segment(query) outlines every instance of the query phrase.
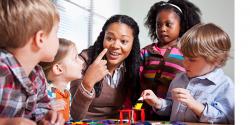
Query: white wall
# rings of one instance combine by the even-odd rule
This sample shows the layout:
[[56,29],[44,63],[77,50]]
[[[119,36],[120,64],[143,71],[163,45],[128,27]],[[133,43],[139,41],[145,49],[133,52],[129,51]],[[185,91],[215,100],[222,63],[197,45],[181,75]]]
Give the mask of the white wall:
[[[212,22],[220,26],[229,34],[232,44],[232,49],[231,54],[232,58],[230,59],[229,60],[224,68],[225,73],[231,77],[234,81],[234,0],[189,0],[199,7],[202,13],[202,18],[203,22]],[[154,3],[160,1],[158,0],[120,0],[120,5],[121,9],[120,13],[122,14],[126,14],[134,18],[137,22],[140,28],[140,33],[139,38],[140,36],[141,47],[143,47],[148,44],[152,43],[149,37],[148,36],[148,31],[144,26],[145,16],[146,18],[147,13],[150,8]]]
[[94,16],[93,27],[92,36],[92,40],[91,42],[93,45],[98,36],[106,20],[112,16],[113,15],[120,13],[120,0],[94,0],[94,12],[102,16],[103,17]]
[[107,18],[111,17],[112,15],[117,14],[120,12],[120,0],[94,0],[94,9],[96,13],[97,11],[97,13],[102,15]]

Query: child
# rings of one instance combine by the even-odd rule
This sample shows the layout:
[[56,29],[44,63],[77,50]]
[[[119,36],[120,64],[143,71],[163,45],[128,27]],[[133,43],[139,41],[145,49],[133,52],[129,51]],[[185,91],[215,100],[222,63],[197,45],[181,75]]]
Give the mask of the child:
[[48,96],[55,100],[51,103],[52,108],[53,110],[61,112],[64,116],[65,121],[69,121],[70,107],[70,93],[66,88],[69,82],[73,80],[80,79],[82,75],[81,73],[82,71],[83,62],[78,56],[78,54],[74,43],[68,40],[61,38],[59,40],[59,48],[53,62],[44,62],[39,64],[43,67],[46,76],[49,82],[49,86],[47,90],[48,92]]
[[41,61],[53,61],[55,55],[58,48],[58,43],[57,32],[59,20],[59,16],[53,4],[50,0],[1,0],[0,5],[0,36],[1,40],[0,45],[0,118],[0,124],[36,124],[34,121],[40,124],[65,124],[62,115],[50,110],[48,105],[50,101],[46,92],[46,79],[41,67],[37,64]]
[[[170,84],[170,83],[177,73],[181,71],[185,71],[182,64],[183,57],[176,45],[177,45],[179,37],[180,37],[190,28],[196,24],[200,22],[200,10],[193,4],[185,0],[170,0],[167,2],[161,1],[154,4],[150,9],[147,15],[145,25],[149,30],[149,34],[152,40],[157,42],[151,44],[147,46],[141,50],[140,78],[141,82],[142,90],[149,89],[153,90],[158,97],[164,98]],[[147,114],[146,118],[156,120],[167,120],[164,118],[162,119],[154,113],[150,106],[146,105],[145,107]]]
[[159,98],[150,90],[145,90],[142,94],[142,96],[147,103],[156,109],[157,113],[161,115],[171,115],[170,120],[173,121],[198,122],[221,123],[227,123],[234,124],[234,85],[230,78],[226,76],[223,72],[221,68],[225,63],[229,55],[231,45],[229,37],[222,29],[213,24],[209,23],[210,24],[201,24],[196,26],[192,28],[184,34],[180,41],[181,49],[180,49],[184,56],[184,66],[187,72],[178,74],[172,82],[169,88],[166,99]]

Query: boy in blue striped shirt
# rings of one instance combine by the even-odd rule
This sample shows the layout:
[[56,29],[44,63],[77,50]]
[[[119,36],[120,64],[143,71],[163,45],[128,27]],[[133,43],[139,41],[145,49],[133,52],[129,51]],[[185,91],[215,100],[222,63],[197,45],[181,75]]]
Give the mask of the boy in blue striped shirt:
[[181,73],[177,75],[171,83],[169,90],[165,99],[159,98],[150,90],[143,91],[142,96],[145,101],[154,108],[159,115],[163,115],[170,116],[171,121],[197,122],[218,123],[234,123],[234,85],[230,78],[224,74],[221,68],[225,63],[228,57],[231,46],[230,40],[228,35],[221,29],[215,25],[211,23],[207,24],[200,24],[195,26],[188,31],[184,35],[181,39],[181,49],[180,49],[184,56],[184,61],[183,63],[187,73]]

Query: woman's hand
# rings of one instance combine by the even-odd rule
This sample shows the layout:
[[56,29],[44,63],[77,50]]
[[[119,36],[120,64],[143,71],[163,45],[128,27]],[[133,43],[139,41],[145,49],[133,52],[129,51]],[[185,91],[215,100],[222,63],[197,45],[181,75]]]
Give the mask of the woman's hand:
[[107,62],[106,60],[102,60],[102,59],[105,55],[107,51],[106,47],[98,56],[95,60],[88,68],[86,71],[84,76],[83,79],[82,83],[85,89],[88,89],[86,90],[91,91],[96,83],[103,79],[109,72],[107,68]]
[[151,106],[157,109],[160,109],[161,107],[161,100],[156,96],[152,90],[144,90],[141,95],[142,98],[143,96],[143,100],[144,100]]

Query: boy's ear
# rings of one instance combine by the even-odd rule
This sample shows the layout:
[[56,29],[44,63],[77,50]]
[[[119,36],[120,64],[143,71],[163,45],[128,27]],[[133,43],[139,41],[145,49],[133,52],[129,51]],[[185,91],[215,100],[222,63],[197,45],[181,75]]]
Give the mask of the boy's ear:
[[217,68],[221,66],[221,60],[218,59],[216,60],[212,63],[216,68],[217,66]]
[[63,73],[63,69],[62,65],[58,64],[54,64],[52,68],[52,70],[55,75],[59,75]]
[[41,48],[42,48],[42,47],[44,44],[46,36],[45,32],[43,30],[39,30],[35,35],[34,41],[35,40],[34,42],[36,46],[36,47]]

